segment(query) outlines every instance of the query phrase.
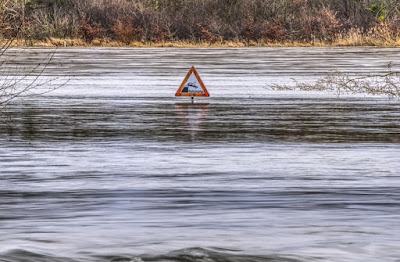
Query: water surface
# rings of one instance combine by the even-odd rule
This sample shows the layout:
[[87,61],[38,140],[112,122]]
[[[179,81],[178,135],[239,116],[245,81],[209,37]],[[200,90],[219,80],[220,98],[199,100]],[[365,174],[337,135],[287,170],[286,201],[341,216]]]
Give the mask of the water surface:
[[[270,91],[266,88],[269,83],[289,83],[292,76],[309,82],[337,68],[350,73],[383,72],[387,63],[399,59],[397,49],[356,48],[352,49],[287,48],[223,49],[162,49],[89,48],[85,49],[58,49],[43,78],[61,77],[55,82],[69,80],[64,86],[47,95],[30,97],[15,103],[4,112],[0,128],[0,261],[196,261],[399,261],[400,225],[400,162],[400,104],[384,97],[354,96],[337,97],[333,94]],[[173,96],[191,65],[195,65],[211,95],[209,99],[197,99],[194,105],[187,98],[177,98]],[[43,57],[54,51],[50,49],[28,49],[15,58],[13,70],[33,64],[38,56]]]

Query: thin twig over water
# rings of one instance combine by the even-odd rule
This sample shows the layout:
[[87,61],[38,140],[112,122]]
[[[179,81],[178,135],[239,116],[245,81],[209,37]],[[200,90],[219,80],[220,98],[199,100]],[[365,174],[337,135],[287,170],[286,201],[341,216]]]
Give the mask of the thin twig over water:
[[328,91],[336,93],[339,96],[345,94],[361,94],[380,95],[387,96],[392,99],[396,98],[400,98],[400,71],[393,71],[391,62],[389,62],[387,72],[380,74],[359,74],[353,75],[337,70],[330,74],[319,79],[313,83],[300,82],[298,79],[292,78],[294,85],[272,83],[268,85],[267,88],[273,90],[284,90],[317,91]]
[[[40,55],[33,50],[9,49],[4,51],[0,57],[0,110],[6,107],[11,102],[21,97],[40,95],[47,93],[59,88],[67,83],[69,79],[64,79],[64,77],[55,76],[53,77],[45,74],[50,65],[58,65],[53,60],[55,53],[55,51],[42,55]],[[28,58],[24,60],[24,55],[28,55]]]

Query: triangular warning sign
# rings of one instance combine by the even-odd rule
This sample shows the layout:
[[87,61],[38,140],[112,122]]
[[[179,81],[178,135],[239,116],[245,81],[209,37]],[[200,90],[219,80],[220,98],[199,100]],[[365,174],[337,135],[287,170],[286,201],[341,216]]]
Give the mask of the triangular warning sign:
[[193,66],[190,70],[179,88],[176,93],[175,96],[190,96],[192,97],[197,96],[197,97],[201,96],[208,97],[210,96],[207,90],[199,76],[195,68]]

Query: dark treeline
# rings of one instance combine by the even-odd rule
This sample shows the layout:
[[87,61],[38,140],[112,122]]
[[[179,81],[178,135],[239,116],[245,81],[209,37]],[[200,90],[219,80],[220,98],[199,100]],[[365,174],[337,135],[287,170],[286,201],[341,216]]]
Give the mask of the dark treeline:
[[128,45],[133,42],[159,42],[172,41],[207,42],[212,43],[229,41],[250,43],[251,42],[318,42],[330,43],[355,33],[359,35],[373,35],[397,39],[400,31],[400,19],[399,14],[400,0],[0,0],[1,16],[0,34],[4,38],[10,37],[18,33],[20,38],[27,40],[43,40],[51,38],[79,38],[89,43],[97,39],[107,39],[117,41]]

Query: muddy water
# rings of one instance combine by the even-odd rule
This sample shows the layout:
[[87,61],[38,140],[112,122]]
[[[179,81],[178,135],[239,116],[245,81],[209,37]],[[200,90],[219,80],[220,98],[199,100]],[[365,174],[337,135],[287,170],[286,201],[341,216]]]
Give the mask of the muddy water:
[[[24,98],[4,111],[0,128],[0,261],[205,261],[398,261],[400,237],[400,103],[383,97],[353,96],[337,97],[333,94],[271,91],[266,88],[269,83],[291,83],[293,77],[309,82],[337,68],[350,73],[384,72],[386,63],[400,61],[397,49],[304,49],[300,48],[214,49],[144,49],[94,48],[90,49],[59,49],[43,76],[66,84],[53,92],[42,96]],[[195,65],[211,95],[209,99],[197,99],[193,105],[185,98],[175,98],[174,94],[191,65]],[[19,50],[9,71],[28,67],[54,50],[48,49]]]

